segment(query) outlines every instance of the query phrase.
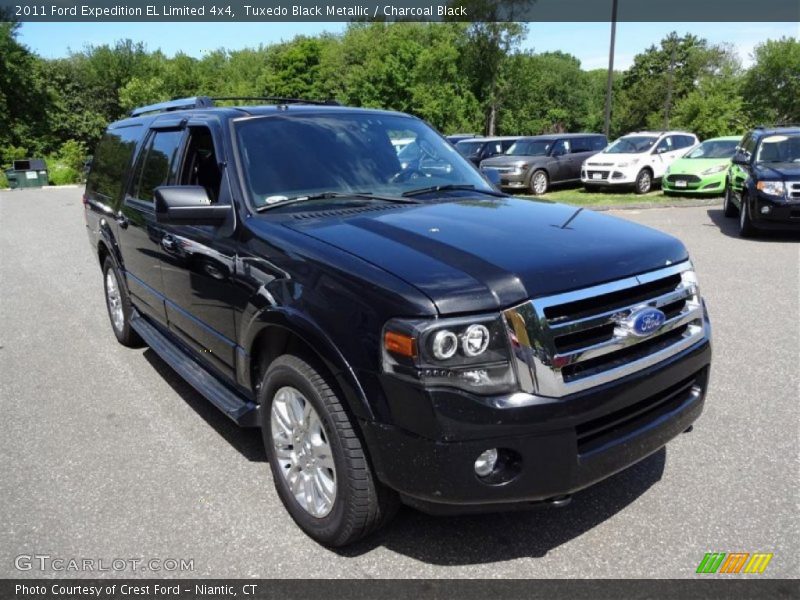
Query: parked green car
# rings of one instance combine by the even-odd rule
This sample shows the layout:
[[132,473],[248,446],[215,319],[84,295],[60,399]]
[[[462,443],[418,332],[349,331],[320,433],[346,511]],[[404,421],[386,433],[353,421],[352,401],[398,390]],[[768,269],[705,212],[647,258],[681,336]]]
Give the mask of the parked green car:
[[662,182],[662,188],[665,194],[681,193],[692,194],[712,194],[721,195],[724,191],[728,169],[731,164],[731,160],[741,136],[726,136],[706,140],[693,148],[683,157],[673,162],[668,168]]

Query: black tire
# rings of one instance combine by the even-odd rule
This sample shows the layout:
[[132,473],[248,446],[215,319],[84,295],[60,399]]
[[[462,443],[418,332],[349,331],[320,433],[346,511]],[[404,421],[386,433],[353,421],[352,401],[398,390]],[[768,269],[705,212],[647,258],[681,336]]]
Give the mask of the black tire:
[[528,189],[531,194],[539,196],[544,194],[548,191],[550,183],[547,173],[543,169],[538,169],[532,173],[528,181]]
[[[122,283],[122,279],[113,259],[109,256],[105,261],[103,267],[103,276],[104,294],[111,327],[119,343],[128,347],[137,348],[144,345],[142,340],[139,336],[131,327],[130,322],[133,309],[130,300],[126,287]],[[117,287],[121,318],[121,322],[115,320],[114,300],[110,284],[112,278]]]
[[745,238],[755,236],[756,230],[752,222],[747,196],[742,192],[739,214],[739,233],[740,237]]
[[[350,544],[370,534],[388,522],[395,514],[399,505],[398,495],[380,483],[372,471],[363,442],[356,431],[354,423],[322,370],[303,359],[293,355],[283,355],[273,361],[264,375],[258,396],[261,408],[262,434],[277,493],[292,518],[307,535],[325,545],[335,547]],[[278,390],[287,386],[294,387],[315,410],[321,422],[332,453],[336,476],[336,494],[329,512],[321,517],[315,517],[303,507],[293,495],[274,450],[271,416],[272,404]]]
[[727,182],[726,183],[723,204],[723,213],[725,217],[732,218],[737,216],[739,212],[734,202],[732,197],[733,193],[729,186]]
[[645,194],[650,192],[653,188],[653,174],[649,169],[645,168],[638,173],[635,184],[635,190],[636,194]]

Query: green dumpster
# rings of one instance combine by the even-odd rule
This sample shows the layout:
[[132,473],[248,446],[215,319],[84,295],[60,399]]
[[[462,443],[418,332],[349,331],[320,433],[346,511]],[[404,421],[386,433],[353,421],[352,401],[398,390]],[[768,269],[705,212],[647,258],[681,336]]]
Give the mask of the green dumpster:
[[14,160],[12,168],[5,171],[5,174],[11,189],[40,187],[48,185],[48,172],[46,166],[45,161],[41,159],[26,159],[22,160]]

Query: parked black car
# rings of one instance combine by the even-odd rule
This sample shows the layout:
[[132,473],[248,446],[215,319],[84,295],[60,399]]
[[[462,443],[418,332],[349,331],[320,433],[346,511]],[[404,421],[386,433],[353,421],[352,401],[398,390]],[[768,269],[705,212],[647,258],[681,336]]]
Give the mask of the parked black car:
[[773,230],[791,230],[800,231],[800,127],[758,127],[748,132],[741,141],[732,159],[725,188],[724,213],[727,217],[739,216],[739,230],[741,237],[753,236],[760,231]]
[[477,166],[485,159],[505,153],[520,137],[486,137],[459,141],[455,146],[459,153]]
[[[193,386],[239,425],[261,427],[276,490],[291,516],[312,537],[330,546],[350,543],[387,522],[400,501],[431,512],[486,510],[568,502],[569,495],[642,459],[691,426],[703,408],[711,355],[709,324],[685,246],[668,235],[600,213],[509,197],[496,191],[453,147],[419,119],[393,112],[280,101],[270,106],[217,107],[203,96],[146,107],[111,125],[97,147],[85,194],[86,223],[92,249],[102,269],[108,312],[116,339],[129,347],[145,342]],[[401,166],[391,136],[409,136],[451,168],[428,173]]]
[[535,195],[541,195],[547,192],[552,184],[575,182],[580,181],[581,167],[584,160],[601,150],[607,145],[607,138],[603,134],[576,133],[544,135],[521,138],[502,155],[482,161],[480,166],[482,170],[494,169],[500,174],[501,188],[513,190],[526,190]]

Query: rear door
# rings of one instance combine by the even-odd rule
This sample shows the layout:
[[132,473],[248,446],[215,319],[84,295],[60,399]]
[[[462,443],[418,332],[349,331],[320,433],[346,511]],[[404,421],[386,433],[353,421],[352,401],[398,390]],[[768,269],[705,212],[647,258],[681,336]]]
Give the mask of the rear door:
[[166,325],[166,312],[164,302],[164,291],[160,264],[164,256],[162,245],[163,230],[156,222],[154,208],[154,191],[156,187],[167,184],[174,180],[174,174],[177,150],[181,142],[183,132],[178,123],[172,122],[151,128],[139,153],[132,175],[129,179],[118,219],[118,239],[124,263],[126,279],[133,302],[142,313]]
[[550,160],[548,164],[549,178],[551,182],[562,182],[572,179],[571,152],[571,141],[566,139],[561,139],[554,143],[550,153]]

